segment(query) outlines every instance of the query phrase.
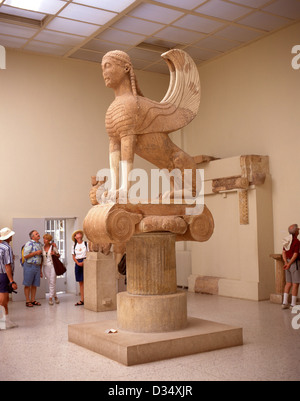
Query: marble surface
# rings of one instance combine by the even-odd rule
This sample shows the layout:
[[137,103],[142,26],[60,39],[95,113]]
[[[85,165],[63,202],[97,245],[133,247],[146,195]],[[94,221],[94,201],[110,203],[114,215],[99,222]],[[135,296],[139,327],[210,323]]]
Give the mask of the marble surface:
[[295,316],[288,310],[281,310],[281,306],[267,302],[246,301],[215,296],[188,293],[188,312],[189,316],[210,320],[226,324],[243,327],[244,342],[243,346],[141,365],[130,367],[125,366],[68,342],[68,325],[73,324],[108,320],[116,318],[116,311],[97,313],[73,306],[78,298],[70,294],[60,296],[60,305],[49,306],[45,299],[41,307],[25,308],[25,303],[21,302],[10,303],[10,319],[18,324],[17,328],[0,332],[0,381],[22,380],[98,380],[117,381],[156,380],[185,381],[266,380],[287,381],[300,379],[300,330],[292,329],[292,320]]

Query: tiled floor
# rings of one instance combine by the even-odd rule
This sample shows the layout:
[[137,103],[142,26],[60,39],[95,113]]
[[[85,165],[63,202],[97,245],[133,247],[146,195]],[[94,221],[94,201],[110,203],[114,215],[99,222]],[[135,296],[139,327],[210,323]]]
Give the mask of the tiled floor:
[[[188,293],[188,311],[190,316],[232,325],[242,327],[244,331],[244,342],[243,346],[132,367],[126,367],[92,352],[68,342],[68,324],[116,319],[116,312],[95,313],[73,305],[77,299],[72,295],[64,295],[60,297],[61,303],[50,307],[45,300],[42,306],[31,309],[25,307],[24,302],[10,303],[10,319],[19,324],[17,328],[0,332],[0,381],[19,380],[66,380],[147,381],[152,380],[156,381],[245,380],[300,380],[300,331],[292,328],[292,319],[296,317],[288,310],[282,311],[280,306],[266,302],[257,302]],[[300,314],[297,321],[300,323]]]

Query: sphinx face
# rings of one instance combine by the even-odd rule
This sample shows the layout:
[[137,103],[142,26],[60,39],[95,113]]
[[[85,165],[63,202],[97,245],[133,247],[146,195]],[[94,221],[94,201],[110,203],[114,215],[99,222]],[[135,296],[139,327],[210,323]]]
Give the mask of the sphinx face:
[[125,67],[120,66],[118,63],[116,63],[114,59],[110,57],[108,57],[103,59],[102,64],[103,77],[105,82],[106,86],[113,89],[117,89],[122,83],[125,79],[128,79],[128,75],[126,71],[125,72]]

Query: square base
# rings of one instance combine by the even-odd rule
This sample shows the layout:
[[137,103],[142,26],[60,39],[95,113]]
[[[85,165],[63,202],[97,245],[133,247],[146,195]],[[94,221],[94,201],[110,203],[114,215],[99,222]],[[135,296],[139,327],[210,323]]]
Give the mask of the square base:
[[130,366],[195,354],[220,349],[236,346],[243,345],[243,341],[242,328],[239,328],[195,318],[189,318],[187,328],[183,330],[165,333],[135,333],[119,330],[114,334],[108,334],[104,331],[111,329],[117,329],[117,320],[92,323],[69,325],[68,331],[69,335],[69,341],[83,347],[107,357],[124,365]]

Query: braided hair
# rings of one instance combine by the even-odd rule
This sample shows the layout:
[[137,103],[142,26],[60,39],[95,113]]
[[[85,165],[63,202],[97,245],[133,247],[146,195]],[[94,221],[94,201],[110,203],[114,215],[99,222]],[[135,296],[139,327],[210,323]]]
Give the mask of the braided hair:
[[129,68],[129,76],[133,95],[137,97],[138,96],[144,97],[144,96],[138,84],[134,71],[132,63],[128,54],[124,52],[119,50],[114,50],[116,51],[111,51],[105,54],[104,58],[103,59],[107,57],[113,58],[115,60],[116,64],[122,67],[126,67],[127,64]]

